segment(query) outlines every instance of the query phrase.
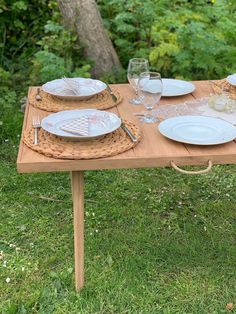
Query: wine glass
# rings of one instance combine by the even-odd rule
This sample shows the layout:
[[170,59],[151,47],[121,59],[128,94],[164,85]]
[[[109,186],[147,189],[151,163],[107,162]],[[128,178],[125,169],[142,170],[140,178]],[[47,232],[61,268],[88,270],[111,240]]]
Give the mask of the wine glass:
[[129,101],[131,104],[138,105],[142,103],[142,100],[139,94],[138,86],[138,82],[139,76],[142,72],[145,72],[149,70],[149,63],[147,59],[143,58],[133,58],[129,60],[129,61],[127,73],[127,77],[130,85],[132,86],[135,91],[136,97],[132,99]]
[[147,123],[151,123],[158,122],[158,118],[154,117],[152,114],[152,109],[157,105],[161,98],[163,87],[162,81],[160,73],[147,71],[140,74],[138,82],[138,88],[143,98],[143,101],[142,99],[144,105],[147,110],[146,114],[141,119],[142,122]]

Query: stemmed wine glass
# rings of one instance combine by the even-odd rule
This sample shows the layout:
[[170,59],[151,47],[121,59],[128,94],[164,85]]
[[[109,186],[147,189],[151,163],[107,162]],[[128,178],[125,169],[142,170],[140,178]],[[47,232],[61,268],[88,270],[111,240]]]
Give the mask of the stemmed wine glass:
[[157,118],[152,115],[152,109],[157,105],[161,98],[163,87],[162,81],[160,73],[156,72],[153,72],[147,71],[140,74],[138,82],[138,87],[139,91],[143,98],[143,100],[142,101],[147,110],[146,114],[142,117],[141,121],[145,123],[151,123],[158,122],[158,118]]
[[127,77],[130,84],[132,86],[135,91],[136,97],[132,99],[129,101],[131,104],[138,105],[142,103],[142,100],[139,94],[138,85],[138,83],[139,75],[143,72],[149,71],[149,63],[147,59],[143,58],[133,58],[129,60],[129,61],[127,73]]

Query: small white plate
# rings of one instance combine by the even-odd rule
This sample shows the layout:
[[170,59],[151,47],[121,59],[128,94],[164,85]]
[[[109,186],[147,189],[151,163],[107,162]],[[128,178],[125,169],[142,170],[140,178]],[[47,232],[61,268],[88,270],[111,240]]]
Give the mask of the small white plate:
[[97,80],[86,78],[73,78],[74,81],[78,84],[79,88],[79,95],[75,95],[72,91],[68,90],[66,83],[61,79],[57,79],[46,83],[42,86],[42,90],[47,93],[57,97],[60,98],[67,100],[80,100],[88,98],[93,96],[101,92],[107,88],[107,86],[104,82]]
[[161,134],[170,139],[180,142],[189,144],[202,145],[213,145],[225,143],[234,140],[236,137],[236,127],[222,119],[210,117],[202,116],[177,116],[179,117],[170,118],[165,120],[160,123],[158,127]]
[[[104,111],[93,109],[82,109],[80,110],[71,110],[61,111],[57,113],[51,114],[43,119],[41,124],[42,128],[48,132],[61,137],[66,138],[70,140],[87,140],[99,137],[112,132],[119,128],[121,124],[121,120],[116,114]],[[85,136],[73,134],[62,130],[61,127],[67,123],[71,121],[84,116],[87,116],[89,120],[88,135]]]
[[163,85],[163,91],[162,96],[169,97],[175,96],[179,96],[191,93],[192,92],[196,89],[195,88],[194,84],[191,83],[186,81],[173,79],[162,79]]
[[233,75],[229,75],[226,79],[228,82],[229,83],[234,86],[236,86],[236,74],[231,74]]

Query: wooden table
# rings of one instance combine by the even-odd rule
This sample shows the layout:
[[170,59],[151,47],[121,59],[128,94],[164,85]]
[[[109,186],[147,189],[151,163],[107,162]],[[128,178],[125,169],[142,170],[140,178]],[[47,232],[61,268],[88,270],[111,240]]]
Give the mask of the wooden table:
[[[26,147],[21,140],[18,154],[17,165],[18,172],[22,173],[35,172],[69,171],[71,174],[71,183],[74,217],[74,245],[75,267],[75,284],[77,292],[84,284],[84,190],[83,171],[86,170],[150,167],[161,167],[170,166],[171,161],[180,166],[185,165],[206,165],[210,159],[215,164],[225,164],[236,163],[236,142],[234,141],[222,145],[201,147],[203,146],[187,145],[168,140],[159,133],[155,124],[141,124],[138,119],[133,113],[143,110],[143,106],[136,106],[129,104],[128,100],[134,96],[132,88],[127,84],[118,84],[114,85],[124,97],[122,103],[109,111],[117,112],[124,118],[130,119],[140,125],[143,135],[142,141],[133,149],[113,157],[87,160],[65,160],[50,158],[40,154]],[[193,82],[197,88],[193,93],[182,97],[164,98],[161,100],[161,104],[169,104],[180,103],[189,100],[206,96],[213,92],[209,81],[197,81]],[[39,110],[27,104],[24,118],[23,131],[27,128],[31,127],[32,121],[32,116],[37,114],[42,118],[50,114],[45,111]]]

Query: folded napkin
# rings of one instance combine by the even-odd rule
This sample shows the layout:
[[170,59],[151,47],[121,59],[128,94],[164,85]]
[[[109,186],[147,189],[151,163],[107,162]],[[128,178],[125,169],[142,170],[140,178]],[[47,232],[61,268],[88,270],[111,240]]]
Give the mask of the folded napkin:
[[77,118],[66,123],[61,126],[60,129],[67,132],[77,135],[87,136],[89,133],[89,120],[88,116],[83,116],[78,118]]
[[76,79],[72,78],[62,77],[63,82],[65,83],[65,87],[71,91],[76,95],[77,95],[81,94],[79,92],[79,83]]

